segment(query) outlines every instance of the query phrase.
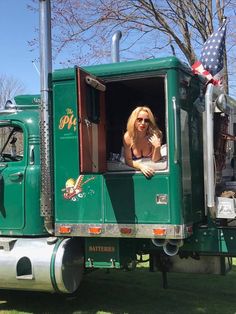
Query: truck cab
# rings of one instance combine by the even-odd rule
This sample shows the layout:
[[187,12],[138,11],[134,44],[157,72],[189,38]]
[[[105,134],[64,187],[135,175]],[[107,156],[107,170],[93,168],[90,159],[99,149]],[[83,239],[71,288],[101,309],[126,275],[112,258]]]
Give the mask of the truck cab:
[[[58,236],[68,231],[69,236],[90,237],[95,235],[99,237],[165,239],[180,240],[190,236],[193,224],[204,220],[203,163],[203,152],[201,110],[195,104],[200,92],[201,84],[185,65],[174,57],[110,64],[56,71],[53,76],[53,106],[55,209],[55,229]],[[126,130],[127,120],[131,112],[138,105],[146,105],[150,107],[163,134],[162,151],[162,160],[152,164],[156,171],[152,178],[148,179],[139,171],[127,166],[122,155],[123,136]],[[91,82],[98,84],[94,87]]]
[[40,139],[39,138],[39,116],[38,103],[39,97],[36,95],[16,96],[15,104],[7,103],[6,107],[0,111],[0,164],[1,178],[0,225],[1,235],[41,235],[45,233],[42,219],[38,214],[40,207],[40,171],[39,148]]

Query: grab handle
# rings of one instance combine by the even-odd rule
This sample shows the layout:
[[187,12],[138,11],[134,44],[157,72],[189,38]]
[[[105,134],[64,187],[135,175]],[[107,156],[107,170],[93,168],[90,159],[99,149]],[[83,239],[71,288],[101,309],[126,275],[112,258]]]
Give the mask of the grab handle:
[[177,112],[176,97],[174,96],[173,95],[172,100],[174,116],[174,134],[175,132],[174,137],[174,163],[177,164],[179,160],[177,159],[179,159],[179,155],[178,140],[177,133],[178,135],[177,128]]

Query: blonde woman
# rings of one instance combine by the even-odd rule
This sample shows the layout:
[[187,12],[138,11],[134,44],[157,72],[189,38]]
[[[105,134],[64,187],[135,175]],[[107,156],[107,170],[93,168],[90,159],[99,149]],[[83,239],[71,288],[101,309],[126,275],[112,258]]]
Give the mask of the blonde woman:
[[154,162],[161,160],[161,151],[160,153],[161,145],[162,133],[157,126],[153,114],[149,108],[145,106],[140,106],[133,110],[128,120],[127,125],[127,129],[123,139],[124,149],[124,155],[126,164],[136,169],[141,171],[146,177],[151,177],[154,173],[154,169],[140,162],[140,159],[150,158]]

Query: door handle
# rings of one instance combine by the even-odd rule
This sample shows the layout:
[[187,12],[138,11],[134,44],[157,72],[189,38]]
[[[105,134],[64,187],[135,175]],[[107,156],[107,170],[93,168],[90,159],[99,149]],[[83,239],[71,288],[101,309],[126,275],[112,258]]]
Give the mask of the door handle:
[[8,176],[13,179],[14,179],[23,177],[23,173],[21,172],[15,172],[17,173],[13,173]]
[[0,168],[4,169],[5,168],[9,165],[6,163],[1,163],[0,166]]

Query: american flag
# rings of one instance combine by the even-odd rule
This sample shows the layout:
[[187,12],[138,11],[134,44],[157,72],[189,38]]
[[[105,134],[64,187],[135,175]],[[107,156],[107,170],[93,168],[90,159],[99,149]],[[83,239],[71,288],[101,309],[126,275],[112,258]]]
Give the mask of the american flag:
[[192,69],[195,74],[199,74],[205,77],[210,81],[211,81],[216,85],[221,85],[223,68],[224,68],[224,56],[225,46],[226,24],[226,19],[221,27],[209,37],[203,46],[201,54],[200,61],[196,61],[192,66]]

